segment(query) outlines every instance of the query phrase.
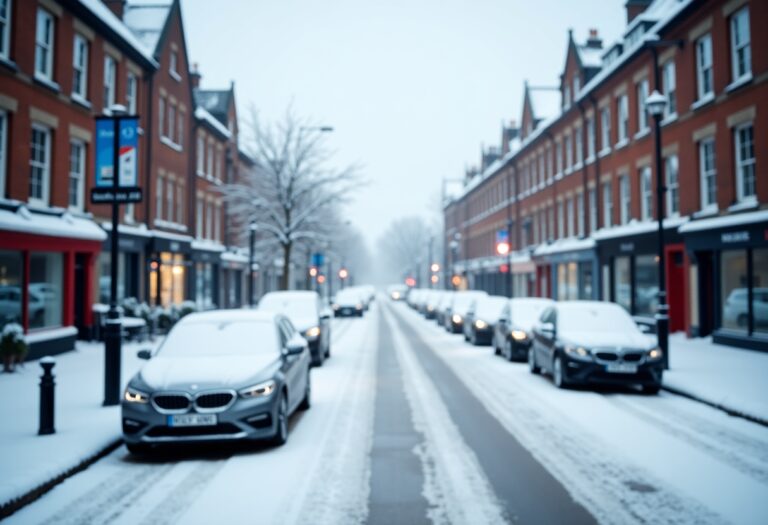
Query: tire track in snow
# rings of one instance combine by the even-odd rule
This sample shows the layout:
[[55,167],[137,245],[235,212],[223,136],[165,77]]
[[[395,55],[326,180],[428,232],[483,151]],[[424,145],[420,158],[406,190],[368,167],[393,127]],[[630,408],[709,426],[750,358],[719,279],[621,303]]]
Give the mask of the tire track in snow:
[[410,344],[399,330],[395,328],[391,313],[387,307],[384,311],[386,321],[393,336],[397,359],[402,370],[406,396],[410,406],[415,430],[423,436],[423,441],[414,451],[421,459],[424,477],[423,494],[431,506],[427,514],[431,522],[439,525],[463,523],[475,525],[504,523],[509,521],[504,509],[498,500],[475,454],[464,441],[437,389],[418,361]]
[[[723,518],[693,499],[678,494],[640,467],[611,452],[611,448],[593,436],[588,436],[558,421],[559,410],[495,366],[488,366],[488,360],[462,357],[456,350],[467,350],[463,343],[431,325],[426,330],[435,337],[423,338],[425,343],[477,397],[494,417],[531,452],[538,461],[563,483],[576,500],[581,503],[602,523],[660,523],[680,525],[690,523],[724,523]],[[414,313],[399,307],[398,314],[420,333],[424,333],[426,327]],[[474,347],[472,352],[483,352]]]

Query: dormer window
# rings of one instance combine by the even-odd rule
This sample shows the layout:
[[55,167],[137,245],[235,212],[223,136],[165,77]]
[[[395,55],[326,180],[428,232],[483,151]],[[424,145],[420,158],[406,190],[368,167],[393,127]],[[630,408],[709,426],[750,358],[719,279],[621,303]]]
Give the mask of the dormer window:
[[574,101],[578,98],[581,87],[580,84],[580,78],[578,75],[573,78],[573,95]]
[[571,102],[571,97],[570,88],[567,84],[564,88],[563,101],[563,108],[566,110],[570,108]]
[[171,77],[178,81],[182,79],[178,71],[178,53],[176,50],[172,50],[170,54],[169,65],[169,73]]

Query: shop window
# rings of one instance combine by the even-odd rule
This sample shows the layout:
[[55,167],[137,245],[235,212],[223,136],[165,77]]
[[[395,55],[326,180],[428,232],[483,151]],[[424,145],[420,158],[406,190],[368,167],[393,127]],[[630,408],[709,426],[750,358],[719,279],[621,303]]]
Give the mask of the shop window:
[[161,305],[166,307],[172,304],[179,304],[185,300],[185,279],[186,269],[183,255],[165,252],[161,253],[160,262],[160,301]]
[[752,254],[753,258],[753,302],[752,300],[754,321],[753,323],[754,332],[764,334],[768,334],[768,249],[755,249]]
[[34,252],[30,255],[30,270],[28,290],[29,295],[28,304],[29,325],[30,329],[57,327],[62,325],[63,260],[62,253]]
[[578,298],[582,300],[588,300],[593,299],[593,288],[594,284],[593,277],[593,268],[591,262],[581,262],[579,265],[579,285]]
[[15,251],[0,250],[0,328],[9,323],[22,323],[22,265],[23,263],[21,254]]
[[634,291],[635,299],[634,314],[642,316],[652,316],[657,312],[658,306],[658,261],[656,255],[642,255],[635,258],[635,284]]
[[631,313],[631,282],[630,257],[616,257],[614,265],[614,301],[618,304],[624,307],[627,311]]
[[199,310],[206,310],[215,308],[213,297],[213,265],[210,263],[196,263],[196,302]]
[[748,294],[747,252],[742,250],[722,252],[720,268],[721,276],[722,328],[747,332],[749,321]]
[[736,166],[737,184],[737,196],[739,201],[755,200],[756,194],[755,154],[754,147],[754,136],[753,125],[750,123],[736,129],[734,133],[735,137]]

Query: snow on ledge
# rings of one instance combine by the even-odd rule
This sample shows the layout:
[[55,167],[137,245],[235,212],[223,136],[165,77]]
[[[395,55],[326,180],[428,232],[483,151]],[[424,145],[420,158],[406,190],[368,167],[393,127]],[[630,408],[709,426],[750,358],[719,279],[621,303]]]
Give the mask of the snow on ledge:
[[73,326],[64,327],[49,329],[43,329],[24,335],[27,343],[32,344],[47,341],[65,338],[66,337],[76,336],[78,332],[77,328]]
[[22,205],[15,211],[8,209],[0,209],[0,230],[54,237],[61,237],[97,241],[101,242],[107,239],[106,233],[91,219],[76,216],[67,212],[59,214],[38,213],[29,210],[26,206]]
[[692,221],[680,227],[680,233],[685,233],[696,232],[704,230],[717,229],[734,226],[746,225],[761,222],[768,222],[768,210],[762,210],[753,212],[743,213],[697,220]]
[[195,117],[200,120],[204,121],[223,135],[228,139],[231,138],[231,134],[227,128],[219,121],[205,109],[201,106],[198,106],[195,110]]
[[560,239],[550,244],[543,244],[538,246],[534,252],[534,256],[539,256],[550,255],[560,253],[594,249],[596,245],[595,241],[592,237],[584,238],[573,237],[571,238]]
[[[658,230],[658,221],[638,221],[633,219],[628,224],[600,229],[592,235],[597,240],[610,239],[618,237],[631,236],[652,232]],[[676,229],[690,220],[688,216],[665,219],[663,223],[665,230],[670,229]]]
[[218,242],[210,240],[204,239],[196,239],[191,242],[191,248],[194,250],[207,251],[220,252],[224,252],[226,249],[226,247]]

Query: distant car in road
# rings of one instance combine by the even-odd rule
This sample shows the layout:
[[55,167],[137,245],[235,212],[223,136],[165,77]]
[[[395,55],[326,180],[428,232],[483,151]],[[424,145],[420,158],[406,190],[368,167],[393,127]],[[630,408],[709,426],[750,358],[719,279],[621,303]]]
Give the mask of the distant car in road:
[[290,319],[292,323],[308,342],[312,357],[314,366],[322,366],[324,359],[330,358],[331,328],[331,311],[323,303],[319,295],[313,291],[278,291],[265,294],[258,303],[258,310],[284,314]]
[[508,301],[495,328],[493,345],[497,355],[501,355],[510,361],[517,360],[526,361],[532,340],[532,331],[542,312],[547,308],[553,305],[555,301],[545,298],[513,298]]
[[186,442],[248,440],[269,440],[276,445],[282,445],[288,438],[288,418],[296,409],[309,409],[311,402],[310,356],[307,343],[284,315],[250,310],[221,310],[212,312],[190,314],[177,323],[154,354],[144,349],[139,356],[150,360],[129,382],[124,392],[121,406],[123,438],[131,453],[149,452],[154,445]]
[[564,388],[570,385],[594,383],[640,385],[645,393],[656,394],[661,388],[663,371],[662,352],[640,329],[624,308],[615,303],[592,301],[566,301],[556,303],[545,310],[533,330],[533,343],[528,353],[529,370],[534,373],[544,370],[552,375],[555,386]]
[[482,296],[475,299],[467,311],[463,325],[463,330],[465,339],[475,345],[490,345],[493,340],[494,329],[501,315],[502,310],[509,300],[502,296]]
[[456,292],[450,307],[450,314],[446,316],[444,328],[452,333],[462,333],[465,317],[469,308],[475,300],[488,295],[485,291],[468,290]]
[[435,319],[438,325],[445,326],[446,321],[445,320],[450,313],[453,298],[456,292],[452,291],[446,291],[441,295],[436,303],[435,310]]
[[441,290],[433,290],[427,294],[423,303],[423,307],[422,312],[426,319],[435,319],[437,315],[439,305],[449,292]]
[[339,291],[336,295],[332,307],[334,312],[334,316],[338,317],[353,316],[362,317],[365,309],[365,297],[362,291],[357,289],[345,289]]
[[397,301],[405,300],[408,292],[408,286],[404,285],[392,285],[387,288],[387,293],[392,300]]

